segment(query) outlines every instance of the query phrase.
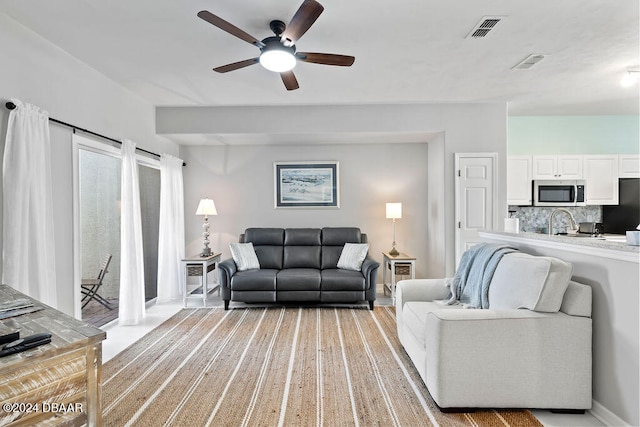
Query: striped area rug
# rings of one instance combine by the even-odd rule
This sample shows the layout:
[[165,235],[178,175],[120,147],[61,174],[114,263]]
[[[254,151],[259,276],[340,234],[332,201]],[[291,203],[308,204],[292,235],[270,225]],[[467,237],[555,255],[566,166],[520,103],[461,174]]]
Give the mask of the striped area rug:
[[438,410],[412,364],[397,340],[394,307],[376,306],[375,310],[348,308],[252,308],[225,311],[221,309],[184,309],[104,365],[103,370],[103,423],[108,426],[210,426],[541,426],[529,411],[483,411],[461,414],[444,414]]

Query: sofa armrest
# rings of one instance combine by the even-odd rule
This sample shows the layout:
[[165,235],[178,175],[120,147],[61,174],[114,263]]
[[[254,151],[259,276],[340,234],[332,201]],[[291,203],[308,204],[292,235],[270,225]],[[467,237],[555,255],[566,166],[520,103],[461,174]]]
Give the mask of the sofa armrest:
[[361,270],[363,275],[368,278],[371,273],[375,270],[379,268],[380,264],[372,258],[371,259],[368,255],[363,262],[361,268]]
[[592,367],[592,323],[590,318],[571,316],[561,313],[544,313],[527,310],[451,309],[433,311],[427,315],[425,330],[425,383],[437,404],[442,407],[541,407],[553,409],[587,409],[591,407]]
[[400,309],[407,301],[432,301],[445,299],[449,297],[449,288],[447,284],[448,279],[412,279],[408,280],[402,280],[397,283],[396,288],[396,307],[400,306]]
[[230,300],[230,285],[231,279],[236,272],[237,271],[237,267],[233,259],[230,258],[223,261],[218,264],[219,276],[219,283],[221,291],[221,298],[224,300]]
[[441,279],[419,279],[401,280],[396,285],[395,304],[396,320],[398,335],[402,338],[404,333],[403,314],[404,304],[409,301],[430,301],[447,299],[449,296],[449,288],[446,284],[448,279],[445,278]]

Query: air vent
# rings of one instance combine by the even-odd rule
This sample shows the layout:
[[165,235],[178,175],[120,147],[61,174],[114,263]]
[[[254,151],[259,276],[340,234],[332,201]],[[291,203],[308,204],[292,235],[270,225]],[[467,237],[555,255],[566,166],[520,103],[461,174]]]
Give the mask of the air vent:
[[523,60],[511,68],[513,69],[517,69],[524,70],[529,69],[546,57],[542,54],[531,54]]
[[485,16],[469,33],[465,38],[477,39],[486,37],[504,17],[502,16]]

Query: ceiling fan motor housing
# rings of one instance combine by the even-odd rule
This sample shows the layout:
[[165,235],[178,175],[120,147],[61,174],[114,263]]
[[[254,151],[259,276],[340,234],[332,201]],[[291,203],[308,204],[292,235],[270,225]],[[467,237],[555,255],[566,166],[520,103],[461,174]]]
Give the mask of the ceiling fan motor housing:
[[264,52],[268,50],[272,50],[277,49],[282,50],[288,52],[292,55],[294,55],[296,51],[295,45],[287,46],[282,43],[280,37],[272,36],[273,37],[268,37],[262,40],[262,42],[265,46],[261,48],[261,52]]
[[271,30],[272,30],[277,37],[280,37],[284,32],[286,28],[286,24],[283,21],[279,20],[272,20],[269,25]]

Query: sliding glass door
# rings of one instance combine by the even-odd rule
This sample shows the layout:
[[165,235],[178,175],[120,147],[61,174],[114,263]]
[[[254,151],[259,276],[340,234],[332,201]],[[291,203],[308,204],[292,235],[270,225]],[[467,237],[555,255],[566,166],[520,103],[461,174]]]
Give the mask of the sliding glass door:
[[[96,326],[101,326],[117,318],[120,287],[120,217],[121,163],[119,151],[105,144],[80,138],[83,142],[77,145],[77,182],[78,193],[77,214],[79,274],[81,278],[80,294],[81,318]],[[145,300],[149,301],[157,296],[157,266],[160,194],[160,172],[152,160],[138,163],[145,272]],[[101,269],[109,255],[111,255],[107,271],[104,275],[100,276]]]
[[148,301],[157,297],[158,244],[159,236],[160,189],[160,170],[143,165],[139,165],[139,176],[141,207],[141,216],[143,239],[144,263],[145,285],[145,300]]
[[[120,193],[121,159],[108,154],[80,149],[78,158],[79,162],[79,188],[81,267],[82,287],[81,292],[82,318],[97,326],[101,326],[117,318],[120,274]],[[111,258],[106,272],[99,277],[100,271],[106,259],[110,254]],[[95,289],[91,289],[92,280],[100,280]]]

